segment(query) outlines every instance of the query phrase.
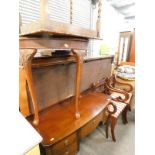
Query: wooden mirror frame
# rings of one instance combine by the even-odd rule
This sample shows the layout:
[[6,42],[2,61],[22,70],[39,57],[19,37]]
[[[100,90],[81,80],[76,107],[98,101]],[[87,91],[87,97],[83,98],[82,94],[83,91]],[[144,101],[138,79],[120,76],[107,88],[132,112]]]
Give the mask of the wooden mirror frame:
[[121,49],[121,39],[124,38],[122,39],[127,38],[128,39],[127,48],[127,54],[126,52],[127,56],[126,61],[128,61],[129,57],[130,47],[131,35],[131,31],[122,31],[124,32],[120,32],[119,39],[118,53],[117,58],[117,66],[118,66],[124,61],[120,61],[119,63],[120,56],[121,58],[122,56],[123,55],[125,51],[124,50],[125,46],[124,48],[125,44],[124,40],[123,39],[123,43],[122,52],[123,50],[122,55],[120,51]]

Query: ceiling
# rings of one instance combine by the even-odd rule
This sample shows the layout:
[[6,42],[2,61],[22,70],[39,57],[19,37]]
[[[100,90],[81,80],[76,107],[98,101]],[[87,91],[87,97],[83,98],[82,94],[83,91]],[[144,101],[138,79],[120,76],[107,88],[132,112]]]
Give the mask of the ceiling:
[[135,0],[107,0],[110,4],[112,6],[121,14],[123,15],[125,20],[134,20],[135,18]]

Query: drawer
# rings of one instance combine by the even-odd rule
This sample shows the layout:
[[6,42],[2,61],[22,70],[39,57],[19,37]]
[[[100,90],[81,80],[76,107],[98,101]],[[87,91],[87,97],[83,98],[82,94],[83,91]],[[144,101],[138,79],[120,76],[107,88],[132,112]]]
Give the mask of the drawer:
[[52,151],[57,152],[58,151],[59,153],[59,150],[62,150],[69,146],[70,146],[70,144],[74,143],[72,142],[77,142],[77,135],[78,134],[74,133],[64,139],[58,142],[52,146]]
[[81,128],[80,133],[80,138],[82,138],[86,136],[90,133],[95,129],[96,129],[96,128],[98,125],[101,120],[102,122],[103,117],[103,113],[101,111],[101,113],[89,122]]
[[78,150],[78,145],[76,140],[75,142],[74,142],[71,144],[67,146],[62,149],[56,150],[52,150],[52,155],[75,155],[76,154]]
[[[72,41],[74,40],[70,41],[65,40],[65,41],[60,42],[59,40],[60,44],[59,43],[60,48],[64,48],[62,49],[67,48],[65,49],[72,48],[76,48],[76,49],[80,47],[82,48],[80,49],[86,49],[87,45],[87,42],[85,41],[76,41],[78,40],[74,41],[76,40]],[[58,43],[57,42],[57,44],[58,44]]]

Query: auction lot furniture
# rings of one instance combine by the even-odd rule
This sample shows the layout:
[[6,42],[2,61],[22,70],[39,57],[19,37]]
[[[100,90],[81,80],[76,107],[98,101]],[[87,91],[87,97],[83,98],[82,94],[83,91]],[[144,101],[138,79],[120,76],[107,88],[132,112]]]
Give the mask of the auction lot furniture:
[[[104,76],[110,76],[112,59],[113,61],[113,56],[99,57],[83,57],[82,53],[87,49],[88,39],[68,37],[55,38],[21,37],[20,42],[20,110],[22,113],[39,133],[44,138],[40,145],[42,155],[43,154],[57,154],[55,155],[64,154],[74,154],[78,151],[80,140],[94,130],[100,122],[104,122],[106,119],[104,115],[106,108],[109,103],[108,97],[103,94],[89,91],[91,83],[98,80]],[[37,57],[38,50],[47,51],[47,49],[57,49],[64,50],[60,53],[64,53],[67,55],[55,55],[44,57]],[[52,54],[58,53],[56,51]]]
[[[108,95],[111,99],[111,104],[112,105],[108,106],[109,111],[109,115],[107,120],[106,123],[106,136],[108,139],[108,131],[109,125],[111,122],[111,132],[113,141],[116,141],[115,134],[114,132],[118,117],[122,114],[122,120],[125,125],[128,121],[127,120],[127,112],[130,108],[130,106],[132,95],[131,91],[133,90],[132,85],[124,83],[118,82],[115,77],[115,75],[113,75],[109,78],[104,78],[95,83],[93,83],[92,87],[95,91],[95,89],[100,92],[103,92]],[[115,87],[116,83],[122,85],[129,88],[128,89],[128,90],[119,89]]]
[[[74,154],[79,150],[79,146],[80,140],[92,132],[99,124],[103,119],[103,111],[108,104],[109,102],[107,99],[107,97],[100,93],[96,93],[88,92],[87,93],[83,93],[80,98],[80,106],[79,104],[80,118],[76,120],[74,113],[74,98],[73,100],[69,99],[63,102],[61,102],[46,109],[39,113],[39,117],[40,119],[39,126],[35,127],[42,136],[43,138],[42,144],[42,148],[41,150],[42,154],[50,154],[54,155],[65,154]],[[30,118],[29,121],[32,122],[33,118]]]
[[[83,56],[88,50],[89,39],[100,39],[100,26],[102,2],[101,0],[95,2],[86,0],[71,1],[65,0],[59,2],[50,0],[28,1],[20,0],[20,42],[20,67],[19,71],[20,87],[20,111],[28,120],[40,134],[44,138],[40,145],[41,151],[42,154],[53,155],[66,154],[73,155],[78,151],[80,140],[94,130],[100,122],[107,120],[104,115],[106,108],[110,101],[107,96],[102,95],[104,94],[89,91],[90,85],[104,76],[110,77],[111,65],[114,56],[98,57],[85,57]],[[95,5],[94,9],[97,8],[97,17],[93,20],[96,27],[91,27],[92,18],[90,17],[92,5]]]

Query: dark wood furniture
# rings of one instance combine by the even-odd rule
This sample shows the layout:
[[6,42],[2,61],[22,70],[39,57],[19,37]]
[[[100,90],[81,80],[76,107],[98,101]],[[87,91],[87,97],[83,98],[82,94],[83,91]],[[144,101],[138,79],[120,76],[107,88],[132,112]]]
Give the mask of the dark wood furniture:
[[[84,138],[86,136],[90,133],[97,127],[99,123],[103,121],[103,111],[108,104],[109,102],[107,99],[107,97],[100,93],[92,92],[88,92],[81,94],[79,107],[80,114],[80,118],[76,119],[74,116],[75,111],[74,110],[75,98],[69,99],[54,105],[46,109],[39,113],[40,122],[39,122],[38,126],[34,126],[41,135],[42,135],[43,139],[42,144],[43,148],[42,152],[48,155],[50,154],[54,155],[65,154],[71,154],[71,155],[77,152],[79,148],[80,139]],[[30,116],[29,120],[33,125],[33,118],[31,117]]]
[[[94,81],[99,80],[101,77],[110,75],[111,67],[113,56],[101,57],[96,58],[88,57],[83,58],[81,52],[87,50],[88,39],[56,37],[43,38],[30,37],[20,38],[20,110],[29,121],[44,139],[40,145],[43,154],[51,155],[52,154],[74,154],[78,151],[80,140],[94,130],[100,122],[106,121],[107,116],[105,114],[106,107],[109,103],[108,97],[100,93],[86,91]],[[33,58],[38,49],[71,49],[69,55],[62,57]]]
[[[22,113],[42,136],[43,140],[40,146],[43,154],[50,155],[58,155],[62,154],[71,155],[75,154],[78,150],[80,140],[91,132],[97,127],[99,123],[104,121],[107,119],[104,115],[106,107],[109,103],[108,97],[100,93],[92,92],[88,91],[90,84],[104,76],[110,76],[112,56],[108,56],[104,58],[83,58],[83,51],[87,50],[89,38],[100,38],[100,32],[101,8],[101,0],[98,1],[98,15],[96,23],[96,30],[88,29],[76,26],[74,23],[72,11],[73,1],[69,0],[70,6],[70,23],[63,23],[51,20],[48,10],[49,2],[46,0],[41,0],[38,5],[39,11],[39,18],[27,24],[21,24],[20,27],[20,38],[20,82],[20,110]],[[42,50],[57,49],[70,50],[67,56],[61,57],[55,57],[37,58],[33,56],[41,49]],[[38,14],[34,10],[33,14]]]
[[[20,84],[20,107],[21,113],[23,110],[25,114],[28,115],[29,111],[28,109],[26,113],[24,110],[22,109],[24,109],[22,105],[24,104],[27,108],[29,106],[26,106],[27,104],[26,90],[26,82],[27,82],[31,96],[33,106],[34,110],[34,119],[33,123],[36,125],[38,125],[39,121],[38,114],[38,109],[36,95],[33,79],[32,74],[31,65],[31,61],[36,52],[36,50],[34,49],[20,49],[20,56],[19,61],[20,69],[19,71],[20,81],[21,79]],[[24,94],[23,96],[23,92],[24,90]]]
[[[112,105],[108,106],[108,111],[109,115],[106,122],[106,136],[108,139],[108,133],[109,123],[111,123],[111,132],[113,141],[116,141],[115,134],[114,132],[118,117],[122,114],[122,120],[124,124],[128,123],[127,118],[127,111],[131,109],[130,106],[132,95],[131,91],[133,90],[132,85],[124,83],[118,82],[115,77],[115,75],[113,75],[109,78],[104,78],[95,83],[93,83],[92,88],[94,90],[96,90],[100,92],[103,92],[109,96],[111,100],[111,104]],[[129,88],[119,89],[114,86],[117,84],[122,85],[126,87],[126,86]]]

